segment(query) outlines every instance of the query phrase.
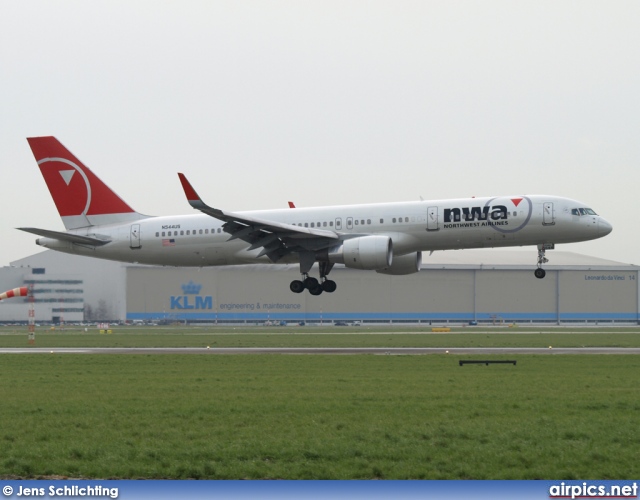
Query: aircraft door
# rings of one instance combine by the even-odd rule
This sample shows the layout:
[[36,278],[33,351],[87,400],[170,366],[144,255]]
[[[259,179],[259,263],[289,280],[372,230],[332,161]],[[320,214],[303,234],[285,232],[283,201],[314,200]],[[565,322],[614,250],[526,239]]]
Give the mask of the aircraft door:
[[438,206],[428,207],[427,216],[427,231],[437,231],[439,228]]
[[137,249],[141,248],[140,231],[140,224],[132,224],[130,234],[130,249]]
[[555,219],[554,204],[551,202],[544,202],[543,205],[543,225],[555,225]]

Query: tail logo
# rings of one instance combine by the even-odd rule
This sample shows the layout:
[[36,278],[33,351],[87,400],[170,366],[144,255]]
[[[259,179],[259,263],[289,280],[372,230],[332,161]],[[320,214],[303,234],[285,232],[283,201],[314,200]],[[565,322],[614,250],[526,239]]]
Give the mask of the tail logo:
[[[38,163],[45,174],[45,170],[42,165],[49,162],[56,163],[61,163],[73,167],[73,171],[60,166],[58,172],[65,184],[71,191],[70,196],[58,197],[54,195],[54,200],[58,206],[61,216],[80,215],[87,215],[91,204],[92,194],[91,184],[87,176],[80,166],[73,162],[67,159],[58,157],[43,158]],[[82,209],[83,194],[81,186],[77,182],[71,187],[71,182],[77,170],[85,185],[86,193],[86,201]],[[46,171],[56,167],[52,164]]]
[[59,172],[65,182],[68,187],[75,172],[75,170],[60,170]]
[[143,217],[130,207],[89,169],[53,136],[27,138],[31,149],[51,195],[66,228],[71,229],[96,225],[126,222],[137,220]]

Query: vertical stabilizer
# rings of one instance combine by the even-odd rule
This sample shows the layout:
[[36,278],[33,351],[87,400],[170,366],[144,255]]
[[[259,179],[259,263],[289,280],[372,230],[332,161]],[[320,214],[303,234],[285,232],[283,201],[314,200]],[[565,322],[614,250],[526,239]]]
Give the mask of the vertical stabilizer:
[[36,137],[27,139],[60,215],[67,230],[90,226],[133,221],[145,217],[135,211],[104,183],[54,137]]

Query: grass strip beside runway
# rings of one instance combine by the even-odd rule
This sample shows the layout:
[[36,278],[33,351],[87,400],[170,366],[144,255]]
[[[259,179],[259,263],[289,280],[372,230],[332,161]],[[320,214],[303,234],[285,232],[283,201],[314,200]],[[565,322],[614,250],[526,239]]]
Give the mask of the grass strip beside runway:
[[[372,332],[350,328],[336,333],[336,328],[322,332],[315,330],[280,332],[267,328],[250,328],[235,331],[231,328],[202,329],[198,328],[165,329],[114,328],[112,334],[99,334],[96,330],[85,333],[77,330],[57,331],[41,331],[36,334],[35,347],[243,347],[544,347],[640,347],[640,333],[603,332],[593,328],[589,333],[564,329],[541,333],[512,333],[504,329],[500,332],[472,330],[472,333],[450,333],[438,334],[422,332],[409,333],[389,331]],[[0,334],[0,347],[28,347],[27,332],[10,330]]]
[[458,357],[449,355],[413,356],[154,356],[150,355],[98,356],[26,355],[0,356],[0,466],[4,477],[64,476],[98,478],[284,478],[288,479],[417,478],[457,479],[468,478],[519,479],[626,478],[639,476],[640,371],[637,356],[518,356],[518,365],[458,366]]

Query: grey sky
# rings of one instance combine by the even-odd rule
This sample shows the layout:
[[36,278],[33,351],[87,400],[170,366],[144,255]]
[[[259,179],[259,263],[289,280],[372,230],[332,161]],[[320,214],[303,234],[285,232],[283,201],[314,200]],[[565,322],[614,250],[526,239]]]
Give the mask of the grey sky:
[[[558,248],[640,265],[640,233],[634,216],[640,169],[640,2],[550,1],[286,2],[144,1],[0,1],[0,194],[4,209],[0,221],[0,266],[38,251],[33,236],[13,229],[24,225],[59,230],[64,228],[25,140],[27,136],[54,135],[139,212],[155,215],[194,213],[185,200],[176,172],[183,171],[210,205],[233,210],[286,207],[288,199],[305,206],[497,195],[550,194],[580,199],[614,224],[614,232],[605,239]],[[537,254],[530,248],[532,265]]]

